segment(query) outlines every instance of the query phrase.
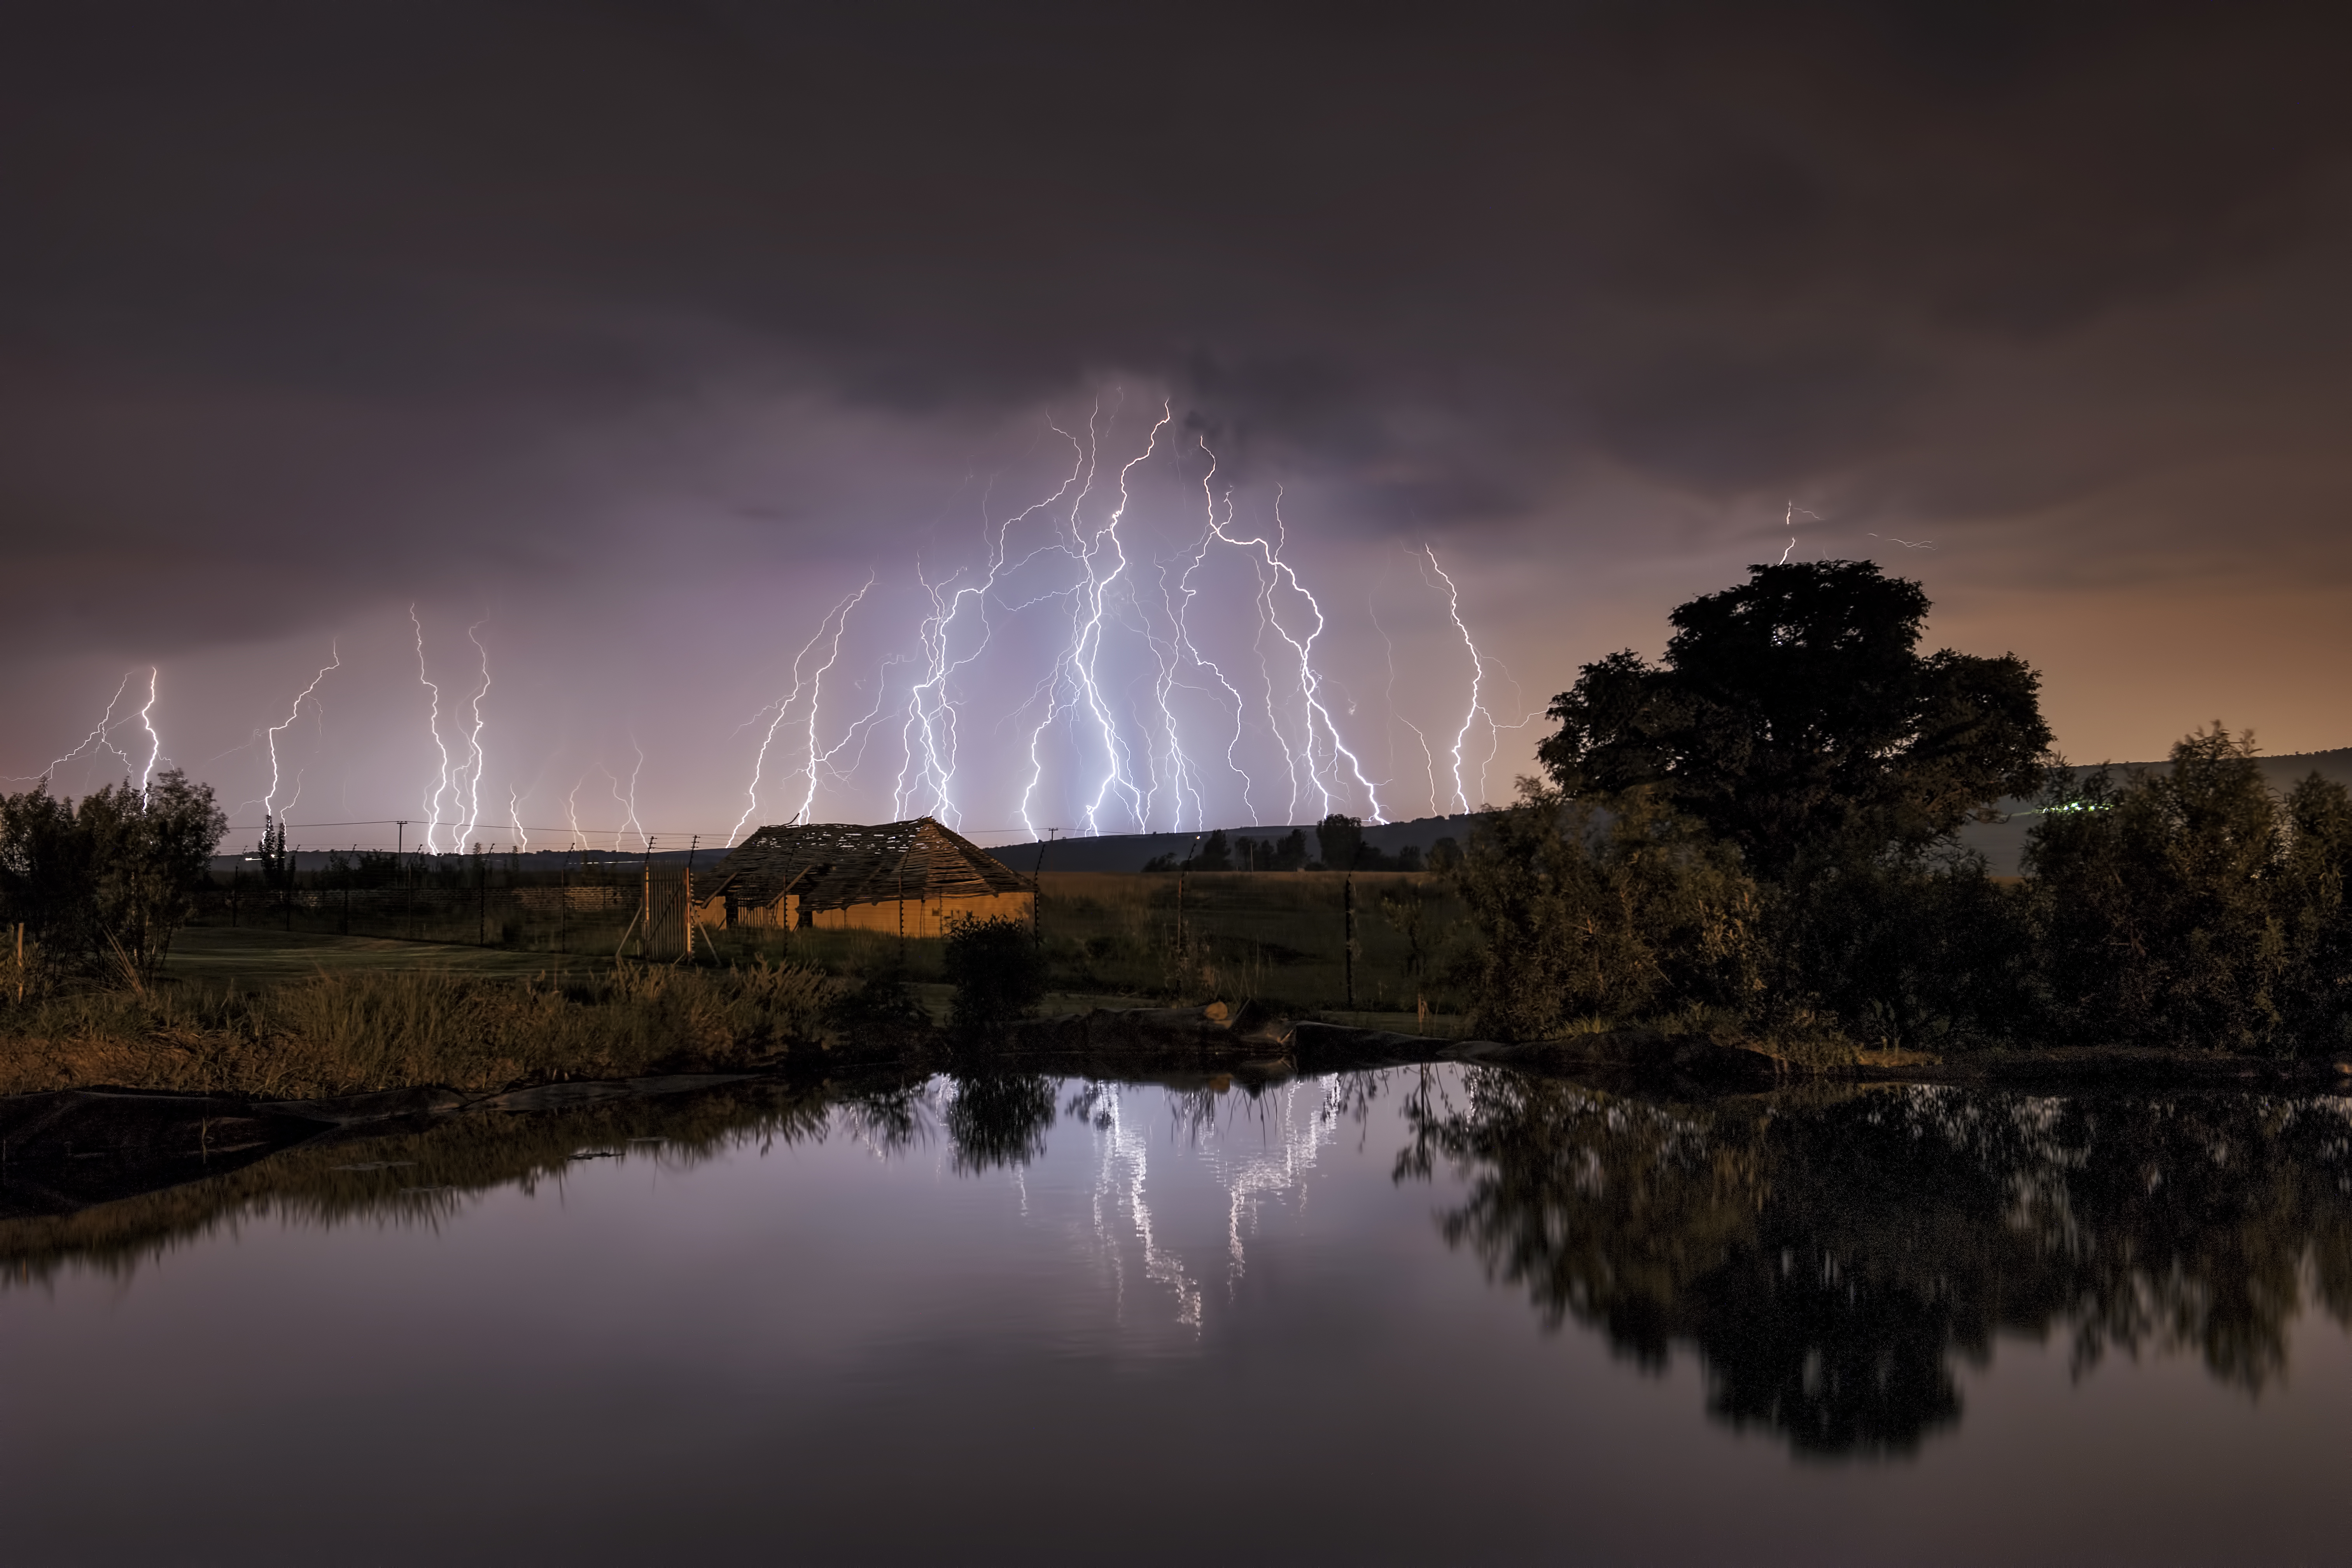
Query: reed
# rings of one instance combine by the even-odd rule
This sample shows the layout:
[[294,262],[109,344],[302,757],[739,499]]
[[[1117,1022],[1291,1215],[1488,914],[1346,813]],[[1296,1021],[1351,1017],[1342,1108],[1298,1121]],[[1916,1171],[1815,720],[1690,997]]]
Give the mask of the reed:
[[0,1011],[0,1094],[98,1085],[302,1099],[436,1084],[474,1092],[551,1079],[628,1077],[657,1069],[735,1066],[818,1045],[837,983],[807,967],[759,963],[709,970],[627,969],[511,979],[427,970],[321,971],[308,979],[247,994],[214,990],[86,991]]

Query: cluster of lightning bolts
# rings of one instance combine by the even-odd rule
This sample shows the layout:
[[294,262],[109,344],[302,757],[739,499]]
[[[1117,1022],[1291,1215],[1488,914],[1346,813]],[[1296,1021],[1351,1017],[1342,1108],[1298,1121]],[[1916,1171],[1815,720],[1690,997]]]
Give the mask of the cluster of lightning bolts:
[[[1163,405],[1136,452],[1111,457],[1099,405],[1080,430],[1048,426],[1071,449],[1070,468],[1052,494],[989,523],[983,561],[934,580],[918,562],[915,574],[929,601],[908,646],[887,658],[862,713],[836,713],[848,624],[877,585],[873,575],[831,607],[792,661],[789,688],[740,728],[760,734],[731,845],[766,807],[809,821],[826,789],[851,787],[877,736],[896,731],[893,813],[962,824],[960,736],[979,694],[965,688],[1003,626],[1015,618],[1045,619],[1048,665],[1001,723],[1025,729],[1027,766],[1016,814],[1033,837],[1044,833],[1049,755],[1081,770],[1074,790],[1063,784],[1078,820],[1053,826],[1085,833],[1209,827],[1213,782],[1237,787],[1246,821],[1296,821],[1352,807],[1375,823],[1388,820],[1381,789],[1341,726],[1354,704],[1338,700],[1316,650],[1328,626],[1323,606],[1291,561],[1277,489],[1268,531],[1242,527],[1206,438],[1199,438],[1201,517],[1189,542],[1153,561],[1126,536],[1135,470],[1162,453],[1172,416]],[[463,851],[484,826],[490,660],[478,621],[467,627],[472,668],[455,696],[435,676],[422,617],[409,606],[429,763],[417,808],[417,848]],[[1457,584],[1427,546],[1412,558],[1424,584],[1442,595],[1470,663],[1469,697],[1449,746],[1398,715],[1422,745],[1433,806],[1447,802],[1440,766],[1449,766],[1453,810],[1476,807],[1507,723],[1488,708],[1489,664],[1464,619]],[[637,802],[646,755],[632,736],[627,777],[593,763],[563,799],[573,845],[610,831],[614,848],[650,842]],[[47,771],[110,753],[146,788],[163,754],[153,721],[159,675],[151,668],[142,704],[127,674],[95,729]],[[1202,575],[1219,554],[1244,563],[1255,584],[1244,670],[1211,655],[1194,625]],[[281,822],[301,799],[302,773],[288,778],[279,742],[307,715],[323,724],[320,689],[343,664],[333,646],[283,714],[246,743],[266,748],[269,784],[257,801],[266,822]],[[1148,651],[1150,679],[1122,687],[1105,668],[1107,650],[1120,639]],[[1180,721],[1180,690],[1223,711],[1214,737],[1200,745]],[[580,793],[601,773],[619,828],[582,826]],[[1271,741],[1279,765],[1255,777],[1239,754],[1252,732]],[[509,788],[504,825],[525,848],[524,787]],[[135,724],[144,738],[144,760],[116,741]]]
[[[792,662],[790,688],[739,729],[761,733],[733,841],[767,804],[793,805],[794,821],[809,819],[823,787],[848,783],[877,731],[895,728],[901,759],[892,805],[899,818],[924,813],[961,826],[959,741],[971,700],[964,678],[1010,617],[1054,616],[1053,658],[1012,716],[1028,729],[1028,771],[1016,808],[1024,830],[1040,836],[1050,747],[1080,761],[1074,831],[1092,833],[1211,826],[1206,795],[1212,774],[1234,782],[1249,822],[1265,811],[1288,822],[1355,805],[1373,823],[1389,820],[1376,782],[1343,731],[1315,650],[1328,626],[1323,607],[1290,560],[1277,490],[1269,536],[1237,525],[1231,489],[1218,489],[1216,456],[1202,437],[1202,520],[1190,545],[1157,562],[1138,558],[1125,534],[1135,470],[1160,453],[1172,415],[1164,404],[1137,451],[1121,462],[1105,455],[1105,421],[1098,405],[1081,431],[1049,426],[1071,449],[1070,468],[1052,494],[989,525],[985,560],[934,581],[917,567],[929,603],[907,652],[891,657],[863,712],[824,722],[828,676],[837,677],[848,620],[876,585],[872,578],[834,605]],[[1454,809],[1474,809],[1505,729],[1486,704],[1487,665],[1463,618],[1457,585],[1425,546],[1423,580],[1442,590],[1473,668],[1469,700],[1451,746]],[[1192,623],[1201,574],[1217,552],[1236,553],[1255,575],[1255,671],[1230,670],[1205,651]],[[1103,668],[1107,647],[1119,635],[1140,639],[1155,668],[1147,700],[1122,704]],[[1218,744],[1202,748],[1187,741],[1175,694],[1181,689],[1211,698],[1227,715]],[[1272,738],[1283,763],[1277,778],[1254,778],[1237,757],[1250,730]],[[1061,568],[1060,580],[1041,591],[1014,593],[1040,563]],[[1433,804],[1441,795],[1425,734],[1406,721],[1425,748]],[[1482,722],[1490,742],[1484,759],[1471,755]]]
[[488,762],[482,738],[486,722],[482,706],[492,684],[487,647],[480,641],[478,621],[467,628],[467,638],[478,655],[479,679],[462,714],[453,710],[447,735],[443,732],[442,688],[430,678],[422,624],[413,605],[409,611],[414,631],[420,684],[428,695],[428,732],[438,760],[438,766],[425,790],[420,806],[424,849],[439,853],[444,828],[450,834],[450,847],[462,851],[482,824],[481,790]]
[[1227,1306],[1237,1300],[1248,1274],[1250,1244],[1301,1214],[1307,1189],[1361,1102],[1339,1079],[1289,1080],[1234,1112],[1231,1099],[1112,1084],[1091,1085],[1066,1108],[1092,1145],[1085,1152],[1087,1180],[1032,1190],[1021,1166],[1005,1173],[1025,1216],[1080,1239],[1106,1274],[1118,1322],[1125,1331],[1200,1336],[1221,1295]]

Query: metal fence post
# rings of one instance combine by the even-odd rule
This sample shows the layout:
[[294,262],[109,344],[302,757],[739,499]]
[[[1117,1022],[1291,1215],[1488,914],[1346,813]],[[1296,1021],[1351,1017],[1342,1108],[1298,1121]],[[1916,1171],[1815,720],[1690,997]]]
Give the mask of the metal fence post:
[[1343,909],[1345,933],[1345,968],[1346,1005],[1349,1010],[1354,1011],[1353,971],[1356,947],[1352,891],[1352,871],[1343,879]]

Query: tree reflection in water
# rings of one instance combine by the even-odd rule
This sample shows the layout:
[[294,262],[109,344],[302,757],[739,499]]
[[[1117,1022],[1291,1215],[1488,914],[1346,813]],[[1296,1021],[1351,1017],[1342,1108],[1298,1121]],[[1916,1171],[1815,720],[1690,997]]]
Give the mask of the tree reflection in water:
[[1409,1100],[1398,1179],[1428,1178],[1443,1163],[1466,1182],[1466,1197],[1441,1221],[1447,1242],[1478,1255],[1493,1279],[1525,1288],[1549,1328],[1570,1319],[1601,1329],[1618,1351],[1661,1370],[1678,1343],[1701,1358],[1711,1412],[1736,1427],[1777,1431],[1806,1456],[1902,1454],[1961,1416],[1954,1361],[1985,1362],[1996,1333],[2068,1334],[2078,1376],[2109,1352],[2197,1352],[2213,1375],[2255,1394],[2285,1372],[2287,1328],[2309,1303],[2352,1322],[2352,1099],[2226,1094],[2062,1099],[1930,1087],[1811,1091],[1685,1107],[1654,1104],[1497,1068],[1473,1068],[1454,1083],[1425,1074]]

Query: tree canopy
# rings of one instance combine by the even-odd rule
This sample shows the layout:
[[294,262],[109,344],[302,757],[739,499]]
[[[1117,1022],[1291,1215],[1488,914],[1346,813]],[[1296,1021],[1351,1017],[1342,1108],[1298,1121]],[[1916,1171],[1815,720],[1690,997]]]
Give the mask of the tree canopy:
[[1835,846],[1923,847],[2006,796],[2033,794],[2045,777],[2052,735],[2038,709],[2039,674],[2012,654],[1990,658],[1917,650],[1930,603],[1918,583],[1884,576],[1874,563],[1836,561],[1752,566],[1748,583],[1681,605],[1668,617],[1675,629],[1660,666],[1625,650],[1587,666],[1548,711],[1560,725],[1538,752],[1556,784],[1574,797],[1650,789],[1738,846],[1760,875],[1781,876],[1811,853]]
[[102,969],[121,963],[142,983],[152,976],[173,933],[188,915],[193,890],[204,880],[210,856],[227,827],[209,785],[192,783],[176,768],[157,775],[143,790],[128,783],[96,791],[77,803],[48,795],[46,780],[31,791],[0,797],[0,917],[25,922],[38,938],[61,952],[79,952]]

